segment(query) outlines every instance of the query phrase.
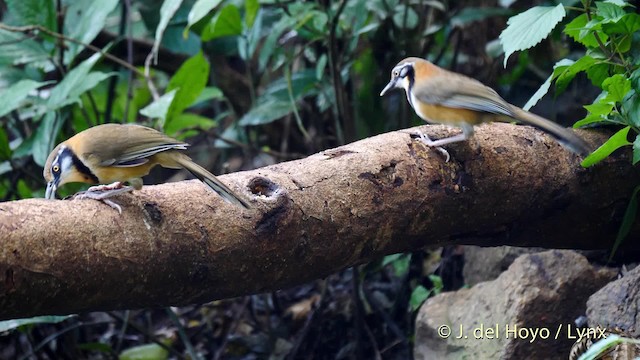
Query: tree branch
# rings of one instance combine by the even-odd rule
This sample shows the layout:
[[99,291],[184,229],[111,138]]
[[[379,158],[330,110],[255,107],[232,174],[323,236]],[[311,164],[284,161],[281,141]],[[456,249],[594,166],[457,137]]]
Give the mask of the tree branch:
[[[640,181],[640,170],[630,165],[628,153],[622,153],[589,170],[580,167],[578,158],[562,149],[554,140],[529,127],[494,123],[477,128],[476,136],[470,141],[448,146],[452,160],[445,164],[438,152],[409,137],[411,129],[380,135],[302,159],[221,177],[235,190],[252,199],[254,209],[246,210],[227,204],[196,180],[148,187],[115,199],[124,207],[122,216],[105,204],[91,200],[57,201],[31,199],[0,204],[0,319],[99,310],[193,304],[251,293],[265,292],[298,284],[392,253],[452,244],[509,245],[563,248],[605,249],[611,246],[633,187]],[[441,126],[422,127],[432,137],[448,136],[452,131]],[[608,138],[603,134],[579,131],[594,147]],[[623,246],[639,246],[628,241]]]

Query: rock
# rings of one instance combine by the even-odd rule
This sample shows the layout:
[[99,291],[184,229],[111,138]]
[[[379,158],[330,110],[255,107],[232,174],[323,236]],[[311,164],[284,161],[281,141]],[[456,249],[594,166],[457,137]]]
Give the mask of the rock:
[[[585,311],[587,297],[612,279],[616,272],[609,269],[596,269],[581,255],[572,251],[551,250],[540,253],[521,256],[503,273],[494,281],[480,283],[471,288],[442,294],[427,300],[420,310],[416,322],[416,337],[414,353],[415,360],[444,359],[566,359],[574,340],[569,337],[576,335],[573,320]],[[443,330],[451,330],[448,338],[439,334]]]
[[611,282],[591,296],[587,302],[587,316],[589,326],[605,328],[610,331],[618,329],[632,337],[636,338],[640,337],[640,318],[637,316],[640,309],[640,266],[637,266],[623,277],[615,281]]
[[492,280],[496,278],[511,265],[516,258],[524,254],[528,254],[540,252],[544,250],[540,248],[527,248],[508,246],[491,247],[469,246],[464,246],[464,253],[465,261],[463,273],[466,285],[472,286],[480,282]]

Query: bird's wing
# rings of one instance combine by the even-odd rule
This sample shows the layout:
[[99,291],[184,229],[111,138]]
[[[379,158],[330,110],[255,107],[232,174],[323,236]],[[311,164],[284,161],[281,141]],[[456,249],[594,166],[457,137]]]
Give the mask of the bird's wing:
[[431,104],[441,105],[454,108],[459,108],[491,113],[513,116],[513,112],[510,105],[495,92],[494,90],[478,81],[452,72],[445,72],[431,77],[416,84],[413,90],[415,96],[421,101]]
[[176,140],[154,129],[142,126],[130,124],[123,125],[115,124],[109,124],[109,126],[104,125],[99,127],[91,128],[90,130],[99,128],[103,141],[97,142],[91,142],[89,137],[84,143],[90,144],[83,151],[86,156],[94,157],[102,166],[128,167],[141,165],[147,162],[149,157],[161,152],[174,149],[181,150],[185,150],[188,144]]

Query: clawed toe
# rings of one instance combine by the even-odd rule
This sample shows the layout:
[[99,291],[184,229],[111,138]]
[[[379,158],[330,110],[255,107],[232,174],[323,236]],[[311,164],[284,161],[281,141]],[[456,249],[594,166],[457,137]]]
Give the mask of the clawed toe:
[[108,185],[94,186],[85,191],[80,192],[74,195],[73,196],[73,200],[91,199],[101,201],[106,204],[115,209],[122,215],[122,209],[120,205],[113,201],[108,198],[132,191],[134,188],[130,186],[124,186],[121,182],[120,185],[114,186]]

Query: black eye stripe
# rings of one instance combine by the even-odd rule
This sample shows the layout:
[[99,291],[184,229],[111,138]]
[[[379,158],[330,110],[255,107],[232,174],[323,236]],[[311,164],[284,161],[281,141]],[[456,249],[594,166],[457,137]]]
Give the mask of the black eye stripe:
[[81,173],[85,175],[89,178],[95,183],[99,183],[99,179],[69,148],[65,148],[60,152],[59,158],[67,156],[71,158],[73,164],[77,170]]

